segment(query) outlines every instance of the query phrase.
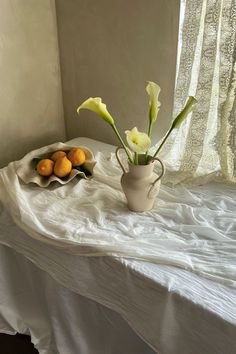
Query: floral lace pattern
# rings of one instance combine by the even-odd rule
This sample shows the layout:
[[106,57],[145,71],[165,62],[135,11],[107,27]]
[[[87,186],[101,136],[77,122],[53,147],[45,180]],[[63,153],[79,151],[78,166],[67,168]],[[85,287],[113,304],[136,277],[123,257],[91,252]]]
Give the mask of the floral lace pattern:
[[173,171],[167,175],[171,182],[176,183],[183,181],[189,182],[204,183],[210,180],[227,180],[231,182],[236,182],[236,107],[235,99],[236,87],[236,64],[235,60],[236,52],[235,42],[236,38],[236,5],[235,0],[181,0],[178,62],[176,82],[174,116],[180,111],[186,101],[188,96],[192,95],[196,97],[198,102],[194,107],[192,113],[178,131],[171,137],[163,150],[161,155],[167,163],[167,167]]

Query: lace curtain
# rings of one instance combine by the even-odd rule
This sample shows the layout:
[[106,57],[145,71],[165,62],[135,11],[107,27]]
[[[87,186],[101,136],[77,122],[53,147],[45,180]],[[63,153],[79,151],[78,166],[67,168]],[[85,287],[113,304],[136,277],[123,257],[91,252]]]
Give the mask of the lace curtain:
[[236,5],[235,0],[181,0],[180,23],[175,99],[174,116],[179,112],[190,95],[195,96],[198,101],[193,110],[181,127],[171,137],[162,152],[161,156],[166,161],[168,170],[173,172],[167,174],[167,180],[176,183],[183,181],[188,182],[205,183],[211,180],[225,180],[236,183],[236,104],[235,100],[236,86],[236,49],[235,45],[236,35]]

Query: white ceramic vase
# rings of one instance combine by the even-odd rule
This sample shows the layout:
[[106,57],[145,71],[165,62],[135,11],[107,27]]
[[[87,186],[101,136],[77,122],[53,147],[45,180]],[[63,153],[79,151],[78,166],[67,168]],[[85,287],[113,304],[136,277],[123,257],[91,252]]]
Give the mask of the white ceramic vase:
[[[161,178],[163,175],[165,170],[164,166],[162,162],[159,158],[152,158],[149,164],[141,164],[145,159],[145,155],[140,155],[139,165],[135,165],[128,162],[128,171],[126,171],[124,166],[121,161],[119,154],[119,151],[124,148],[120,147],[116,151],[116,156],[119,164],[123,172],[121,179],[121,185],[127,200],[127,206],[131,211],[140,212],[151,210],[153,207],[155,199],[159,192],[161,182]],[[158,161],[161,165],[162,170],[159,176],[154,172],[154,161]]]

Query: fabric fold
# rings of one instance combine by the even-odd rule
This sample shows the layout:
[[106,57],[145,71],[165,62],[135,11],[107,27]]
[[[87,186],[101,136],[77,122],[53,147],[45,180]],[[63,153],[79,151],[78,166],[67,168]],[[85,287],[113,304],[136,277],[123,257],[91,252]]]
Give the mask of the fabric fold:
[[231,186],[217,183],[204,186],[192,187],[162,185],[154,206],[153,210],[143,213],[133,213],[127,209],[125,197],[120,186],[120,181],[121,172],[113,154],[108,157],[101,153],[97,153],[93,179],[89,180],[76,178],[66,185],[60,185],[55,183],[44,189],[32,184],[26,185],[21,182],[16,173],[19,162],[10,163],[8,167],[0,170],[0,179],[1,183],[0,200],[10,213],[18,226],[26,232],[29,236],[63,249],[67,252],[80,255],[91,256],[111,255],[136,259],[183,268],[231,286],[236,286],[236,222],[235,218],[236,204],[236,192]]

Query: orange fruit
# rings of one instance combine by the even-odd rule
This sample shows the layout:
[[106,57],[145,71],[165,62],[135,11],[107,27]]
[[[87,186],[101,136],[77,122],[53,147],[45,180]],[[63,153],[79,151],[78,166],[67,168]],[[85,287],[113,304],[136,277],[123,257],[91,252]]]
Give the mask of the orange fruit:
[[36,168],[38,173],[42,176],[48,176],[52,175],[54,166],[54,162],[52,160],[48,159],[43,159],[39,161]]
[[51,160],[55,161],[54,162],[59,158],[66,156],[66,153],[64,151],[58,150],[60,151],[56,151],[51,155],[50,159],[51,157]]
[[72,168],[72,164],[70,160],[65,156],[56,160],[54,167],[54,174],[59,177],[64,177],[68,175],[71,172]]
[[74,166],[79,166],[83,164],[85,162],[86,158],[85,152],[82,149],[78,148],[72,148],[67,155],[69,160],[71,161],[73,167]]

